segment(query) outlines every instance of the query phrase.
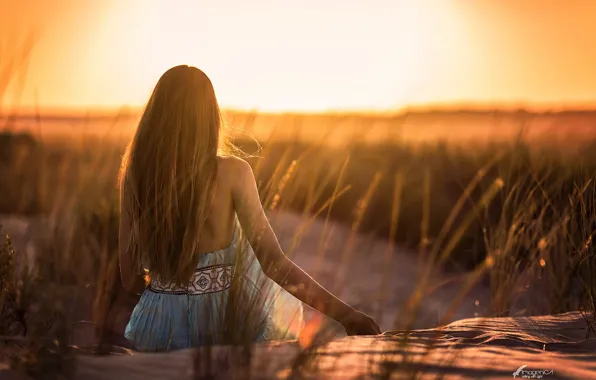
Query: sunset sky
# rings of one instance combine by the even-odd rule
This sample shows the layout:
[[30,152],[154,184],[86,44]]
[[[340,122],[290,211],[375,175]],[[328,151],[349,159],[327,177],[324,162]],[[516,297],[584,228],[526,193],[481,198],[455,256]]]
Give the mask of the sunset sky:
[[0,0],[0,71],[10,57],[11,46],[30,29],[38,30],[40,37],[28,67],[25,87],[19,104],[29,108],[36,100],[45,108],[142,106],[159,76],[168,68],[178,64],[189,64],[201,68],[211,77],[223,107],[281,111],[343,109],[382,110],[408,106],[464,104],[487,105],[583,106],[596,105],[596,1],[590,0],[187,0]]

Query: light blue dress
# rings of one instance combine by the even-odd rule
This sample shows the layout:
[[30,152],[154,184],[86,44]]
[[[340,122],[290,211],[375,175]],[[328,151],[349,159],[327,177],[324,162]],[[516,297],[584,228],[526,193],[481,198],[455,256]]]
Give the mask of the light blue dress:
[[136,350],[149,352],[166,351],[215,344],[241,344],[252,342],[297,339],[304,325],[302,303],[278,285],[265,276],[253,250],[241,233],[237,220],[232,241],[228,248],[200,255],[200,259],[190,285],[186,288],[177,288],[171,284],[163,284],[152,280],[135,307],[125,330],[125,336],[133,345]]

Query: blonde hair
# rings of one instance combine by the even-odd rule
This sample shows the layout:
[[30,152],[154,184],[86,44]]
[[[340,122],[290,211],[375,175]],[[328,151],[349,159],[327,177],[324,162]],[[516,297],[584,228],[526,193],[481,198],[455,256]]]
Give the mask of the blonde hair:
[[122,161],[120,177],[121,193],[123,197],[123,212],[128,212],[131,220],[131,235],[129,248],[139,269],[146,265],[152,278],[185,286],[194,272],[197,260],[200,233],[208,216],[216,184],[217,155],[231,151],[228,140],[220,137],[223,124],[220,110],[211,80],[200,69],[183,65],[174,67],[165,72],[159,80],[146,106],[133,139],[127,148]]

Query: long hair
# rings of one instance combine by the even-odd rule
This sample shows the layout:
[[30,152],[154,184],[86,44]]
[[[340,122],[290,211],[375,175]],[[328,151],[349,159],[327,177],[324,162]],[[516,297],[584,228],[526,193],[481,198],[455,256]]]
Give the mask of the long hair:
[[199,237],[209,213],[214,192],[218,153],[225,139],[220,140],[222,121],[220,110],[211,80],[200,69],[183,65],[174,67],[165,72],[157,83],[142,115],[136,132],[123,157],[120,176],[121,193],[123,197],[123,212],[128,212],[132,222],[129,249],[140,271],[144,268],[149,268],[150,278],[183,286],[187,285],[195,269],[199,243]]

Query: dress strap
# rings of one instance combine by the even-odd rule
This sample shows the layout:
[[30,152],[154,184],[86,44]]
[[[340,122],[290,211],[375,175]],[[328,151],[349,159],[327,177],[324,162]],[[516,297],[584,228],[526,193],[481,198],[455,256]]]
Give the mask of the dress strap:
[[240,229],[241,231],[240,223],[237,217],[237,215],[235,215],[234,220],[234,224],[232,238],[232,245],[236,245],[238,240],[240,236]]

